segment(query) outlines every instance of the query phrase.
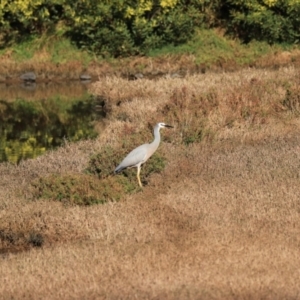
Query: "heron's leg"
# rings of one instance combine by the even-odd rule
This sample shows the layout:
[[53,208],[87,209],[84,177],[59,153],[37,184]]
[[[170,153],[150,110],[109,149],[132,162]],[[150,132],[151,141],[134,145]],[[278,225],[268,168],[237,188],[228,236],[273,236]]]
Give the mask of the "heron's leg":
[[140,179],[140,172],[141,168],[139,165],[137,168],[137,177],[139,184],[140,187],[142,188],[143,187]]

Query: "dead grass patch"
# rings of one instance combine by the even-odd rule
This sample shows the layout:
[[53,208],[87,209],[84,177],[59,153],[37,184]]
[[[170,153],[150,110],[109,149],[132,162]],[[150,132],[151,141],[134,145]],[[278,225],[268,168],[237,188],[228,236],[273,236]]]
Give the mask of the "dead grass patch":
[[[118,136],[123,136],[125,128],[133,127],[138,131],[143,130],[143,126],[153,125],[158,121],[163,120],[176,126],[176,131],[163,133],[167,140],[172,139],[172,141],[190,143],[204,139],[212,140],[219,134],[231,128],[238,130],[242,128],[246,129],[263,126],[276,120],[284,122],[297,113],[297,90],[299,74],[299,70],[291,67],[282,69],[279,71],[253,70],[249,69],[234,73],[193,75],[182,79],[174,78],[163,78],[158,81],[142,80],[132,81],[116,78],[105,79],[92,86],[92,91],[104,99],[110,108],[109,121],[119,121],[109,124],[110,128],[101,137],[109,141]],[[291,105],[295,106],[293,110],[286,108]]]
[[[86,297],[93,299],[131,299],[136,296],[140,299],[244,299],[296,299],[299,294],[300,244],[299,233],[300,193],[299,186],[300,154],[299,119],[297,111],[299,71],[295,68],[286,68],[279,71],[245,70],[234,73],[195,75],[180,79],[164,78],[154,82],[146,80],[128,81],[107,79],[94,85],[93,90],[99,95],[105,95],[112,103],[112,113],[106,121],[107,126],[97,140],[70,144],[37,159],[23,162],[18,166],[0,164],[0,239],[2,252],[0,274],[6,284],[0,285],[0,294],[5,298],[27,298],[80,299]],[[115,166],[115,152],[121,156],[130,148],[151,140],[152,125],[160,120],[177,126],[174,130],[162,131],[162,142],[156,153],[165,158],[164,167],[160,173],[151,173],[142,192],[123,194],[118,202],[108,202],[104,205],[74,206],[35,198],[29,185],[35,180],[47,181],[49,177],[54,182],[74,178],[78,179],[65,198],[70,199],[79,188],[90,185],[86,180],[90,177],[100,193],[102,180],[135,177],[135,170],[129,170],[127,175],[110,177],[109,173]],[[182,138],[200,129],[213,133],[188,143]],[[63,186],[45,187],[39,192],[54,191]],[[145,164],[141,174],[155,161],[151,159]],[[120,113],[126,113],[128,117],[125,121],[119,117]],[[30,251],[12,254],[13,249]],[[87,166],[94,175],[85,175]],[[287,96],[292,100],[288,103],[284,103]],[[127,96],[122,98],[122,88]],[[82,195],[89,194],[82,188]]]
[[293,65],[299,67],[300,61],[300,53],[299,49],[293,49],[295,50],[279,52],[281,51],[279,51],[272,54],[268,54],[258,59],[257,60],[254,64],[256,67],[261,68],[268,68],[277,69],[281,67],[285,67],[291,65]]
[[[243,143],[239,145],[221,142],[213,146],[192,144],[187,147],[168,144],[162,145],[161,151],[170,155],[168,165],[163,173],[154,175],[149,186],[141,193],[129,196],[116,203],[85,208],[63,207],[58,204],[39,206],[40,217],[47,226],[43,235],[47,244],[47,233],[52,232],[61,241],[68,238],[63,245],[44,246],[41,251],[33,250],[27,253],[7,256],[3,259],[0,275],[8,280],[1,290],[1,294],[7,296],[16,295],[15,284],[19,281],[19,289],[27,298],[34,293],[38,296],[51,294],[52,298],[80,298],[84,295],[94,298],[131,298],[134,293],[143,299],[156,298],[177,299],[179,294],[183,299],[202,298],[206,299],[265,298],[270,299],[296,297],[298,292],[299,240],[297,226],[299,219],[299,137],[296,133],[289,136],[271,139],[250,146]],[[18,224],[25,224],[24,216],[31,217],[37,225],[36,207],[26,207],[18,215],[23,217]],[[13,211],[9,217],[14,220]]]

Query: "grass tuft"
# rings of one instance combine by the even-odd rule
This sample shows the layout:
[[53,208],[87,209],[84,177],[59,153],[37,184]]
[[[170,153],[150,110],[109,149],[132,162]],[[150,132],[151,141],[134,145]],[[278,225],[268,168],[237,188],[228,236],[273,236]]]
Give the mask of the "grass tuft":
[[172,120],[172,124],[176,124],[176,131],[179,136],[179,142],[188,145],[192,143],[200,142],[206,139],[212,139],[214,135],[208,126],[208,121],[207,114],[213,107],[217,105],[216,100],[212,93],[208,93],[207,95],[196,95],[190,87],[186,86],[183,86],[179,88],[175,88],[168,102],[164,106],[162,110],[162,114],[164,118]]
[[33,247],[37,247],[38,248],[43,246],[44,242],[44,238],[42,234],[33,230],[28,231],[24,230],[15,231],[6,229],[7,230],[0,230],[0,245],[1,243],[0,253],[24,251],[24,250],[28,250]]
[[35,247],[42,247],[44,242],[44,236],[43,238],[42,234],[35,232],[31,232],[29,236],[28,243]]
[[294,86],[292,87],[287,89],[285,98],[283,99],[282,104],[285,109],[290,112],[296,116],[299,116],[300,114],[300,90],[299,86]]

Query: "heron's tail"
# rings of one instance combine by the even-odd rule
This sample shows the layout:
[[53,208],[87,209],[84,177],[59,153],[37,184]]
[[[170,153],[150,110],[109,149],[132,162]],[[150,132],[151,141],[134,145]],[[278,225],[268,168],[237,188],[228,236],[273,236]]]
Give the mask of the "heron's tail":
[[121,171],[125,169],[125,168],[119,165],[120,166],[116,167],[116,169],[114,171],[115,174],[117,174],[121,172]]

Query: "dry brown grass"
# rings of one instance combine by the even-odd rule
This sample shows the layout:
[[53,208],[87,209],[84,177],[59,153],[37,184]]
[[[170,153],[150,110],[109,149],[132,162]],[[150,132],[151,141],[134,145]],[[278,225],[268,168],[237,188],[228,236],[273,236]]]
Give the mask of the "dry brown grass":
[[[245,70],[235,73],[197,75],[181,79],[163,78],[157,81],[141,80],[128,82],[118,78],[105,78],[93,86],[93,92],[104,97],[111,104],[111,112],[104,130],[97,140],[70,144],[35,160],[28,160],[17,166],[2,164],[0,168],[0,247],[2,252],[0,274],[1,279],[0,294],[2,299],[198,299],[299,299],[300,241],[299,229],[300,197],[300,123],[296,108],[299,79],[299,70],[294,68],[276,70]],[[164,141],[158,151],[167,158],[167,166],[162,174],[154,174],[142,192],[126,196],[121,201],[87,207],[67,206],[60,203],[33,198],[30,183],[40,177],[65,173],[81,174],[88,164],[90,157],[108,145],[118,148],[126,138],[126,133],[142,132],[141,138],[152,139],[148,127],[158,121],[172,122],[177,127],[172,131],[162,131]],[[189,136],[198,125],[211,133],[189,144],[184,142],[183,136]],[[284,101],[291,90],[290,102]]]

